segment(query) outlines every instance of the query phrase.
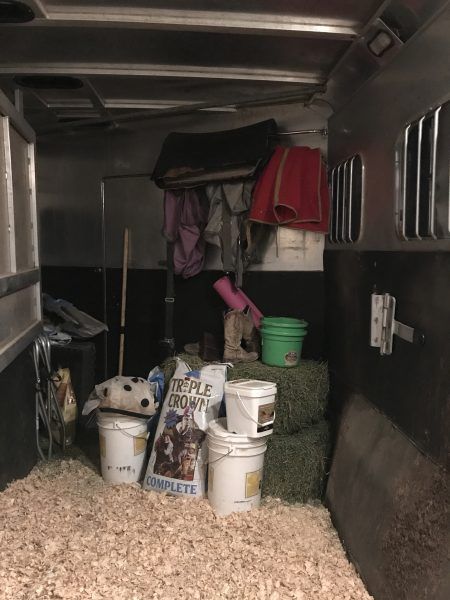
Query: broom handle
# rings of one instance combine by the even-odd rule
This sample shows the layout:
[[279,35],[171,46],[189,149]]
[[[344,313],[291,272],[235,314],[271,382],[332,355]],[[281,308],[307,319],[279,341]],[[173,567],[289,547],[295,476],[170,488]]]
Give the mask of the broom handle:
[[123,249],[123,258],[122,281],[121,307],[120,330],[118,376],[122,375],[123,369],[124,350],[125,338],[126,308],[127,286],[128,259],[129,241],[129,228],[124,228]]

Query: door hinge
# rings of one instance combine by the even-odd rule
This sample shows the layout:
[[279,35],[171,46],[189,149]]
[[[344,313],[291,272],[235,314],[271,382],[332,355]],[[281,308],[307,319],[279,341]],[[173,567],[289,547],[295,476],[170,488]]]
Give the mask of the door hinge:
[[370,345],[373,347],[380,347],[380,355],[388,355],[392,354],[393,342],[393,336],[396,335],[406,341],[412,343],[424,344],[425,338],[424,334],[409,326],[395,320],[396,299],[388,293],[383,294],[372,294],[371,321],[371,334]]

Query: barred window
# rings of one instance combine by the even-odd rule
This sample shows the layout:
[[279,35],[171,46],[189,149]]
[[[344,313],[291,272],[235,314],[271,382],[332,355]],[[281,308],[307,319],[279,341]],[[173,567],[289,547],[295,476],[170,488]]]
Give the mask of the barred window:
[[4,97],[0,95],[0,372],[34,339],[41,328],[40,285],[40,276],[38,260],[38,251],[34,163],[34,140],[25,138],[32,133],[26,128],[16,128],[13,119],[3,116],[5,108],[10,108]]
[[360,155],[354,155],[334,167],[331,172],[331,201],[330,230],[328,238],[331,243],[349,243],[356,242],[360,236],[362,215],[363,166]]
[[430,111],[406,126],[403,133],[400,151],[400,190],[397,214],[397,231],[402,240],[440,239],[449,237],[450,233],[449,211],[450,103],[448,102]]

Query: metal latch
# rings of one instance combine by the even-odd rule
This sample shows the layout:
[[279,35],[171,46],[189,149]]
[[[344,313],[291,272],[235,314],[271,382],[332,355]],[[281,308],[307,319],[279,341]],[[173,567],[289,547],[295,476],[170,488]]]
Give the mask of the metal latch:
[[406,341],[412,343],[424,343],[424,335],[413,328],[395,320],[396,299],[388,293],[383,294],[372,294],[371,327],[371,346],[380,348],[380,355],[392,355],[393,339],[394,334]]

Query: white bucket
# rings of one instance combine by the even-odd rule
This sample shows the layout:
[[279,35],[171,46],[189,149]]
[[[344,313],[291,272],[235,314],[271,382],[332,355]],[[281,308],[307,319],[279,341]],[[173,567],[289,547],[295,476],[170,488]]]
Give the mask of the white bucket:
[[233,434],[227,431],[227,420],[223,418],[210,422],[207,435],[208,453],[208,498],[211,505],[219,515],[224,516],[234,512],[242,512],[250,510],[260,505],[264,457],[267,445],[265,439],[251,439],[246,436]]
[[148,435],[146,420],[119,415],[115,415],[98,412],[97,417],[101,462],[101,471],[103,479],[108,482],[117,484],[137,482],[141,477],[145,458]]
[[275,415],[275,407],[277,388],[275,383],[257,380],[241,379],[225,383],[225,396],[228,431],[253,438],[263,437],[272,434]]

